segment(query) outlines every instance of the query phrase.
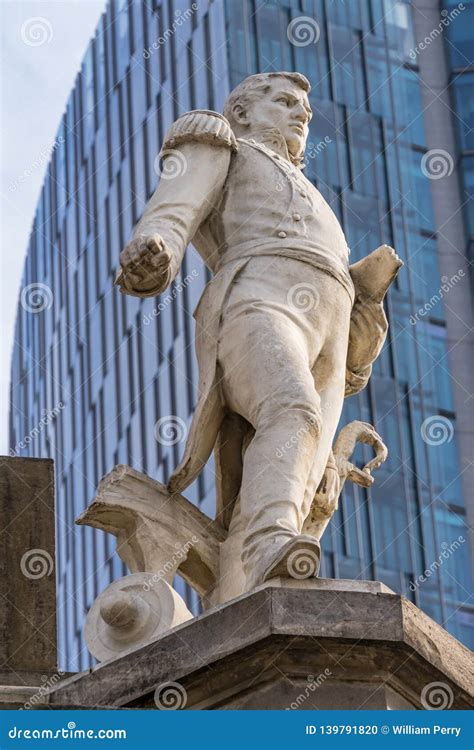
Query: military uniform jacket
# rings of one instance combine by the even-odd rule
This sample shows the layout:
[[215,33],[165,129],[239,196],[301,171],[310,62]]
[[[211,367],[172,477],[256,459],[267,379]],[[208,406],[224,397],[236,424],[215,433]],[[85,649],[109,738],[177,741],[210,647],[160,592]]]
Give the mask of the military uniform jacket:
[[[218,437],[225,411],[216,382],[217,346],[221,313],[230,285],[252,256],[263,255],[293,257],[323,270],[337,278],[354,303],[355,293],[348,264],[349,250],[339,221],[320,193],[291,161],[285,142],[278,130],[271,128],[252,133],[246,139],[236,139],[227,120],[219,113],[197,110],[183,115],[173,125],[166,136],[162,149],[164,165],[159,184],[135,230],[134,236],[160,234],[172,257],[170,271],[164,283],[152,289],[133,291],[138,296],[153,296],[163,291],[178,273],[186,247],[191,241],[206,264],[215,275],[205,289],[194,315],[196,320],[196,350],[199,367],[199,398],[182,460],[172,476],[169,485],[173,491],[181,491],[193,481],[209,458]],[[365,362],[353,372],[347,372],[346,395],[359,392],[366,384],[371,372],[371,362]]]

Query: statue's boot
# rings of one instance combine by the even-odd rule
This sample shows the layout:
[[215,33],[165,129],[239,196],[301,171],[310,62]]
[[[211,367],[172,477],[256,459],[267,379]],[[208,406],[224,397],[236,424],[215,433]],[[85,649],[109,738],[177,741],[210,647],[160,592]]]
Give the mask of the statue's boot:
[[279,577],[300,580],[317,577],[319,572],[321,551],[319,542],[314,536],[300,534],[289,540],[275,553],[269,559],[266,555],[257,567],[247,578],[247,590],[251,590],[257,586],[273,578]]

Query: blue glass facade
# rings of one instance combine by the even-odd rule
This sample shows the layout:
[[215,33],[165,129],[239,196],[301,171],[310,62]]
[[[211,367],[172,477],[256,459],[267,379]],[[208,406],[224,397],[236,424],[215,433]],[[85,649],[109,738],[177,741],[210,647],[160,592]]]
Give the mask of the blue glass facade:
[[[457,115],[456,120],[459,154],[459,164],[462,181],[462,186],[466,233],[468,240],[468,254],[471,264],[474,263],[474,100],[474,45],[472,37],[472,29],[474,25],[474,0],[467,0],[461,4],[463,8],[459,23],[451,23],[447,28],[447,42],[446,47],[448,64],[451,72],[450,81],[452,103]],[[447,17],[451,17],[453,11],[459,13],[459,4],[451,0],[445,0],[442,4]],[[474,289],[474,273],[471,278]]]
[[[343,223],[355,261],[383,242],[393,245],[407,263],[388,299],[390,336],[366,391],[347,401],[341,424],[356,418],[374,423],[390,448],[390,456],[369,493],[348,483],[340,507],[325,536],[322,574],[329,577],[379,579],[407,596],[464,642],[469,640],[469,544],[464,542],[439,565],[433,565],[456,539],[467,540],[442,301],[414,326],[408,319],[440,289],[436,235],[428,184],[419,167],[425,148],[418,70],[408,55],[413,43],[410,4],[393,0],[364,0],[360,2],[219,0],[203,2],[113,0],[102,17],[70,97],[58,134],[63,137],[50,162],[34,222],[23,277],[23,290],[40,282],[53,292],[41,313],[19,303],[12,368],[11,447],[23,455],[54,457],[56,466],[60,652],[62,666],[75,671],[90,664],[81,633],[84,616],[96,596],[113,579],[125,574],[110,536],[72,523],[93,498],[99,479],[117,463],[127,463],[164,482],[177,462],[184,444],[164,446],[153,437],[157,418],[172,414],[188,423],[195,404],[197,381],[192,313],[209,275],[192,247],[186,254],[181,273],[158,315],[152,313],[158,302],[122,296],[113,285],[118,257],[158,180],[154,164],[165,130],[179,114],[195,107],[221,110],[227,93],[245,76],[256,71],[291,69],[305,73],[312,82],[312,119],[306,171]],[[185,494],[211,516],[214,512],[213,461]],[[454,426],[454,438],[440,446],[431,446],[421,439],[422,422],[433,415],[442,415]],[[288,23],[302,14],[318,21],[318,43],[298,47],[288,41]],[[27,440],[36,425],[56,408],[57,415]],[[428,568],[431,572],[420,586],[409,585]]]

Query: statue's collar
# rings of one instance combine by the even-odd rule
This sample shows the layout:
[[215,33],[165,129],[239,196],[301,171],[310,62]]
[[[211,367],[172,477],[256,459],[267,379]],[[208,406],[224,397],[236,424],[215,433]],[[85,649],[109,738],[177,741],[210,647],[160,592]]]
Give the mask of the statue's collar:
[[252,131],[246,136],[245,140],[263,145],[277,154],[295,166],[302,168],[302,159],[296,159],[289,154],[288,148],[284,137],[278,128],[269,127]]

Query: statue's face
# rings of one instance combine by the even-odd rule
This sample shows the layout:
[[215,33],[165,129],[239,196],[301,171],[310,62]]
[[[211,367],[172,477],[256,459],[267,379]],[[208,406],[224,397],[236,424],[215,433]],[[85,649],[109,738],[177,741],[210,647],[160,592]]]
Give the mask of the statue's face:
[[258,100],[252,101],[248,107],[246,114],[251,128],[274,127],[279,129],[285,139],[289,153],[295,158],[299,158],[303,155],[308,135],[308,125],[311,118],[311,110],[306,92],[289,79],[283,78],[273,78],[269,88]]

